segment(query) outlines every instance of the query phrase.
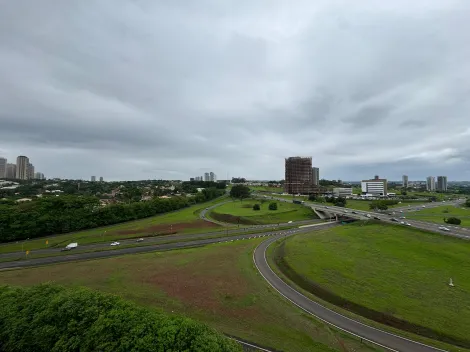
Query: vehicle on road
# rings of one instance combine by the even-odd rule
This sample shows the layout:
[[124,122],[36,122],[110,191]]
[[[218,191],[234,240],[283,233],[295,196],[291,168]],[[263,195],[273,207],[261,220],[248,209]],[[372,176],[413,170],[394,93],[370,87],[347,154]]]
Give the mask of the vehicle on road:
[[114,241],[116,242],[112,242],[111,245],[112,246],[116,246],[120,245],[120,242]]
[[376,216],[372,217],[376,220],[382,220],[378,217]]
[[401,221],[400,224],[405,225],[405,222],[403,221]]
[[398,222],[398,220],[394,218],[392,218],[389,220],[396,222]]
[[410,223],[406,222],[407,227],[408,226],[412,226]]
[[68,251],[73,249],[77,247],[78,247],[78,243],[71,243],[69,244],[64,248],[60,251]]
[[135,241],[137,242],[141,242],[145,240],[142,238],[140,238]]
[[370,214],[366,214],[367,217],[370,218],[371,218],[371,215]]
[[292,223],[292,221],[288,221],[288,224]]

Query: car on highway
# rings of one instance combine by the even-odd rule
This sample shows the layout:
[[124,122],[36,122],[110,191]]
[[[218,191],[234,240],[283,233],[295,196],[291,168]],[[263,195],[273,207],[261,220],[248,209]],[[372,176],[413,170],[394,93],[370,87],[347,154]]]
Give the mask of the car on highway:
[[145,240],[142,238],[140,238],[135,241],[137,242],[141,242]]
[[376,220],[382,220],[378,217],[376,216],[372,217]]
[[348,213],[348,210],[344,210],[345,213]]
[[408,226],[412,226],[410,223],[406,222],[407,227]]
[[405,222],[403,221],[401,221],[400,224],[405,225]]
[[400,219],[406,219],[406,217],[405,216],[401,216]]
[[356,211],[352,211],[352,214],[357,214],[357,212]]
[[116,242],[113,242],[109,245],[113,246],[117,246],[120,245],[120,242],[114,241]]
[[366,214],[367,217],[370,218],[371,218],[371,215],[370,214]]
[[398,220],[394,218],[389,219],[394,222],[398,222]]

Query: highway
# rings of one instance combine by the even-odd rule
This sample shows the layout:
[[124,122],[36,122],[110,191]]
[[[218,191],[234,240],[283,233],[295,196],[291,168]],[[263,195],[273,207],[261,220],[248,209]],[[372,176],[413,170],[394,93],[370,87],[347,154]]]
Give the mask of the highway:
[[[47,257],[13,261],[0,263],[0,269],[5,269],[20,268],[43,265],[83,260],[105,258],[129,254],[145,253],[155,251],[161,251],[201,246],[217,243],[228,242],[278,235],[284,235],[311,231],[312,227],[306,228],[296,228],[292,229],[278,230],[256,234],[246,234],[236,235],[214,238],[208,238],[196,239],[184,242],[179,242],[147,245],[127,248],[120,248],[117,245],[114,250],[79,253],[73,253],[73,250],[66,255],[54,256]],[[322,227],[336,225],[336,223],[320,223],[314,226],[320,226]]]
[[[260,244],[255,250],[253,254],[253,258],[255,265],[260,273],[269,284],[284,297],[306,312],[331,325],[339,329],[392,351],[429,352],[444,351],[439,349],[410,340],[364,324],[335,312],[311,300],[297,291],[286,283],[276,275],[269,265],[266,258],[266,250],[272,243],[283,236],[274,236]],[[288,236],[295,234],[291,233]]]
[[[438,224],[419,220],[407,219],[406,214],[410,212],[414,212],[441,206],[445,205],[452,206],[459,206],[464,200],[457,200],[450,202],[443,203],[441,202],[433,202],[425,205],[426,209],[419,205],[409,207],[407,206],[392,208],[384,212],[378,212],[358,210],[354,209],[329,205],[323,205],[306,201],[302,205],[314,208],[325,213],[336,214],[359,220],[372,220],[376,217],[387,223],[398,224],[404,226],[408,226],[437,233],[448,236],[451,236],[463,239],[470,239],[470,229],[458,226],[443,224]],[[292,201],[282,198],[277,198],[273,196],[272,198],[279,201],[290,202]],[[449,229],[449,232],[438,228],[443,226]],[[399,221],[390,220],[393,218]],[[400,224],[403,221],[405,225]],[[403,215],[406,219],[402,219]]]

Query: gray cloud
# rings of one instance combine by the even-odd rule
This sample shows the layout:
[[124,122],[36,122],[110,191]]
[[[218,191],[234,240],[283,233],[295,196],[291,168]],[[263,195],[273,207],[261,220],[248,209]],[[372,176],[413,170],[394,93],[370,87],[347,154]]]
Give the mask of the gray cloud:
[[143,0],[75,2],[18,0],[4,3],[0,15],[0,146],[1,154],[12,160],[21,154],[28,155],[37,169],[52,177],[87,178],[91,175],[101,175],[108,179],[186,178],[211,169],[223,178],[227,175],[263,179],[283,178],[283,158],[292,155],[312,155],[324,178],[360,179],[377,173],[390,179],[396,179],[406,172],[413,178],[423,178],[429,174],[447,174],[450,179],[468,179],[468,139],[470,135],[470,90],[469,3],[465,1],[428,1],[425,5],[402,0],[391,3],[360,1],[352,8],[341,1],[301,1],[293,5],[288,2],[212,1],[182,1],[177,3]]

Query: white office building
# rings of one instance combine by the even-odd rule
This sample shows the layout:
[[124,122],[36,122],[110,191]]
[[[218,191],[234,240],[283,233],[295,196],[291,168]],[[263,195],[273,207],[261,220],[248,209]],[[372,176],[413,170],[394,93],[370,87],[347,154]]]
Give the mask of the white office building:
[[361,183],[361,188],[362,194],[367,194],[375,196],[386,196],[387,194],[387,180],[385,179],[380,179],[379,176],[375,176],[375,178],[370,180],[362,180]]
[[435,191],[436,189],[435,179],[434,176],[430,176],[426,178],[426,187],[427,191]]
[[349,197],[353,195],[352,188],[333,188],[333,195],[336,197]]

